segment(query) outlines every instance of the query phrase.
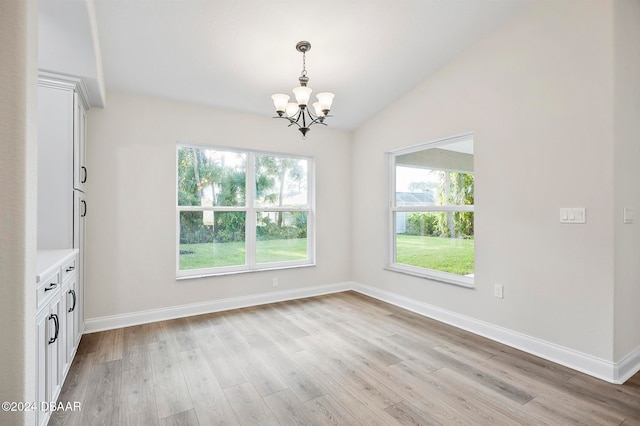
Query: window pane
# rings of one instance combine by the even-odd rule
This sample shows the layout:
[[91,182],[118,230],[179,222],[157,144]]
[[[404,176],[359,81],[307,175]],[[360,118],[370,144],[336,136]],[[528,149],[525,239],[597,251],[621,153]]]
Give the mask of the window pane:
[[223,151],[180,146],[178,150],[178,206],[244,206],[246,198],[245,184],[246,168],[246,154],[228,151]]
[[260,207],[273,206],[299,207],[308,205],[307,175],[308,165],[308,160],[303,159],[266,155],[256,155],[255,158],[255,186],[256,190],[255,205]]
[[474,176],[470,173],[457,172],[424,168],[408,167],[396,165],[396,206],[425,206],[458,205],[474,205]]
[[460,275],[472,276],[474,272],[474,247],[473,212],[423,212],[419,213],[405,212],[396,212],[395,217],[395,241],[396,263]]
[[180,255],[179,270],[185,270],[240,265],[245,265],[245,212],[219,212],[205,211],[189,212],[181,211],[180,216]]
[[303,260],[308,258],[307,247],[307,212],[257,212],[256,240],[256,259],[258,263],[280,262],[284,261]]
[[474,205],[473,152],[473,139],[465,139],[422,149],[400,155],[395,155],[395,201],[397,206]]

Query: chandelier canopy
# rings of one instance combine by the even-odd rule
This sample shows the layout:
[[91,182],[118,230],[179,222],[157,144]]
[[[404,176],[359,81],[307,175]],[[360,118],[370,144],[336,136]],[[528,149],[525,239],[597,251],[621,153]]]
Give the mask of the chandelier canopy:
[[289,127],[295,125],[302,134],[304,140],[306,135],[312,125],[319,124],[326,125],[324,121],[326,117],[330,117],[329,113],[335,94],[328,92],[324,92],[316,94],[317,102],[312,103],[313,109],[307,106],[311,97],[312,89],[307,86],[308,80],[306,68],[306,54],[311,48],[311,44],[307,41],[301,41],[296,44],[296,50],[302,53],[303,57],[302,63],[303,67],[300,77],[298,78],[300,85],[292,90],[297,102],[289,102],[290,96],[285,94],[275,94],[271,96],[278,116],[273,118],[281,118],[289,120]]

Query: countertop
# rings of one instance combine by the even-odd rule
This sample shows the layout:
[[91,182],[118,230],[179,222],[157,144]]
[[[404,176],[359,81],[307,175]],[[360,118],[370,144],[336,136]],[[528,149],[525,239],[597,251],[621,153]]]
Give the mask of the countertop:
[[78,253],[78,249],[55,249],[53,250],[38,250],[37,255],[36,283],[39,283],[41,279],[52,272],[62,264],[70,260]]

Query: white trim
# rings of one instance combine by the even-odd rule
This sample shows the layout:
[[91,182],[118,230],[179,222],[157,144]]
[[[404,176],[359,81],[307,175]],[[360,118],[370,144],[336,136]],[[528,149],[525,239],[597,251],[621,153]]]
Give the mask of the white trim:
[[90,109],[93,104],[89,95],[88,89],[84,80],[80,77],[62,73],[52,72],[44,70],[39,70],[38,76],[40,85],[57,88],[60,88],[68,90],[74,90],[79,93],[79,97],[83,105],[86,110]]
[[86,319],[84,334],[148,323],[190,316],[273,303],[304,298],[347,291],[353,289],[353,282],[343,282],[335,284],[260,294],[223,299],[185,305],[175,306],[123,314]]
[[[177,141],[176,146],[176,189],[176,259],[175,268],[177,280],[250,272],[297,267],[315,266],[315,217],[313,210],[315,206],[315,157],[281,153],[274,153],[248,149],[227,148],[223,147],[193,144]],[[236,206],[179,206],[179,184],[178,180],[180,149],[189,148],[196,150],[205,150],[227,153],[235,153],[245,158],[245,204]],[[239,212],[245,214],[245,237],[244,241],[245,253],[244,264],[208,267],[195,269],[180,269],[180,252],[181,248],[180,239],[180,217],[183,212]],[[256,156],[269,156],[302,160],[307,162],[307,204],[300,206],[260,206],[256,204],[255,184],[256,180]],[[298,260],[286,260],[263,263],[257,263],[257,233],[256,228],[258,212],[304,212],[307,216],[307,258]]]
[[463,142],[469,140],[473,140],[474,136],[474,132],[471,131],[443,138],[425,142],[401,149],[387,152],[388,154],[392,154],[394,156],[407,154],[419,151],[425,148],[435,148],[440,146],[449,144],[454,143]]
[[391,209],[394,212],[474,212],[474,205],[461,205],[426,205],[404,206],[392,206]]
[[393,263],[384,267],[385,270],[409,275],[430,280],[458,286],[471,289],[475,289],[474,278],[475,277],[466,275],[458,275],[446,272],[397,263]]
[[628,354],[619,361],[615,365],[614,375],[616,379],[613,383],[621,384],[630,378],[635,374],[640,371],[640,345],[637,348]]
[[[195,274],[180,276],[179,274],[176,278],[176,281],[182,281],[194,279],[232,275],[269,271],[313,267],[318,266],[314,263],[310,263],[306,260],[299,261],[275,262],[256,264],[265,266],[261,268],[247,270],[243,265],[234,270],[227,270],[223,272],[210,272],[210,269],[195,269],[189,270]],[[200,274],[196,274],[197,271],[204,271]],[[298,263],[292,263],[294,262],[300,262]]]
[[397,213],[426,212],[474,212],[475,205],[431,205],[403,206],[397,205],[396,192],[396,174],[397,170],[396,157],[453,143],[469,141],[473,142],[473,131],[450,137],[433,141],[386,153],[387,168],[387,192],[389,209],[388,214],[388,229],[386,233],[386,260],[384,269],[396,272],[469,288],[474,288],[474,278],[473,274],[462,276],[439,270],[430,269],[412,265],[401,264],[396,261],[397,253]]
[[531,354],[609,382],[616,384],[621,384],[640,370],[640,347],[625,357],[620,362],[615,363],[546,341],[441,308],[413,299],[361,284],[355,282],[353,290],[363,294],[439,321],[462,329]]
[[131,313],[87,319],[82,326],[85,334],[124,327],[190,316],[317,296],[352,290],[416,313],[462,329],[573,369],[614,384],[621,384],[640,371],[640,346],[615,363],[511,330],[428,304],[420,301],[355,282],[342,282],[329,285],[231,298]]

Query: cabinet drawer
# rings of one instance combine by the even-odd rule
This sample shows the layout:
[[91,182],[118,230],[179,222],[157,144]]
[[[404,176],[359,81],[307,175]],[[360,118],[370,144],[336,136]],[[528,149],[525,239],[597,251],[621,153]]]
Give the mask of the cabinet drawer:
[[67,278],[75,274],[76,273],[77,261],[77,257],[74,257],[62,266],[60,271],[61,275],[61,281],[63,282],[67,280]]
[[53,295],[58,293],[61,286],[60,271],[56,271],[43,278],[36,289],[37,293],[36,297],[37,299],[37,310],[40,310],[53,296]]

